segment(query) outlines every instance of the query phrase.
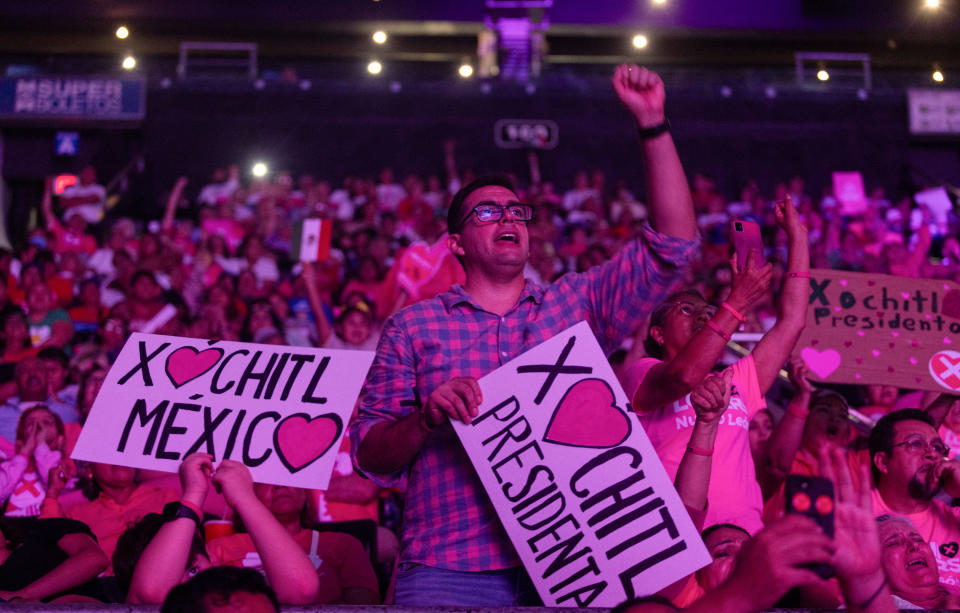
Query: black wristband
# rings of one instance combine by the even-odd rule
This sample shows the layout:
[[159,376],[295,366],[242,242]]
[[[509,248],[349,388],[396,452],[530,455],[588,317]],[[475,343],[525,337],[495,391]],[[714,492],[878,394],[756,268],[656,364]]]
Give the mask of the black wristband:
[[202,525],[201,519],[194,510],[178,501],[173,501],[164,506],[163,512],[163,516],[166,521],[170,521],[181,518],[187,518],[193,520],[198,527]]
[[646,140],[654,138],[666,132],[670,131],[671,125],[669,119],[665,118],[663,122],[654,126],[643,128],[638,128],[638,134],[641,140]]

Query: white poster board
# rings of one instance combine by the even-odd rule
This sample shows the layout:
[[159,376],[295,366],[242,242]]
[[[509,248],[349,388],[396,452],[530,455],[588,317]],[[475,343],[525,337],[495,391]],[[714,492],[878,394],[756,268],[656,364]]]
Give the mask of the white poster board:
[[111,368],[89,414],[72,455],[76,459],[171,472],[176,472],[183,457],[197,451],[213,454],[215,464],[226,457],[246,464],[256,482],[317,489],[326,489],[340,443],[374,354],[370,352],[325,350],[309,348],[196,339],[137,333],[131,335]]
[[710,556],[668,477],[587,323],[581,322],[500,367],[479,381],[484,401],[472,425],[452,422],[514,546],[546,606],[581,607],[611,607],[636,596],[652,594],[711,562]]

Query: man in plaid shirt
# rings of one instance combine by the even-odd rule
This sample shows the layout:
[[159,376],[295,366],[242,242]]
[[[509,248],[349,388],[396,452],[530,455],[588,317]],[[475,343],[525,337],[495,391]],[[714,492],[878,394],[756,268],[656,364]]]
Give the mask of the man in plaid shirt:
[[567,274],[545,289],[525,281],[523,273],[528,256],[528,230],[533,208],[520,203],[505,178],[482,177],[459,191],[448,210],[449,247],[465,266],[466,278],[464,285],[400,311],[385,324],[377,354],[361,396],[359,415],[350,430],[354,460],[360,470],[384,487],[399,487],[407,492],[395,603],[412,606],[506,606],[536,603],[536,595],[470,462],[448,420],[472,421],[482,400],[477,379],[579,321],[587,320],[607,353],[613,351],[681,281],[697,250],[695,219],[688,185],[664,116],[664,87],[658,75],[645,69],[623,65],[616,70],[612,83],[622,103],[630,110],[638,124],[644,155],[652,224],[608,262],[583,274]]

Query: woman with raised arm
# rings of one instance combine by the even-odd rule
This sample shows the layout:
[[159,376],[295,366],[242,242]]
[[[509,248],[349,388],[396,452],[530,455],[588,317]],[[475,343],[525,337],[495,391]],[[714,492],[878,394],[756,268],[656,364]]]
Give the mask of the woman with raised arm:
[[[772,266],[756,267],[751,254],[743,271],[733,261],[734,281],[730,297],[716,310],[698,293],[688,291],[673,295],[653,312],[646,344],[650,357],[639,360],[627,368],[624,384],[643,425],[668,473],[675,475],[697,418],[688,395],[715,366],[733,332],[745,318],[743,312],[767,290]],[[764,395],[774,381],[803,329],[809,292],[809,255],[806,230],[791,201],[787,199],[776,204],[775,214],[778,225],[786,232],[790,245],[787,274],[781,294],[779,320],[764,336],[752,352],[731,366],[733,390],[728,410],[720,421],[713,461],[718,468],[711,477],[706,525],[729,523],[744,527],[753,534],[761,528],[762,497],[749,447],[749,421],[754,414],[765,407]]]

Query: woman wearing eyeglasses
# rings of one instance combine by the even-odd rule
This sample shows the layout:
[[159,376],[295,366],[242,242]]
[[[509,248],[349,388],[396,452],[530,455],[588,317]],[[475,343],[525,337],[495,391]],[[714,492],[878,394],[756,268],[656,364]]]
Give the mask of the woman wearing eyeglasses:
[[734,277],[732,293],[719,309],[711,305],[696,291],[686,291],[673,295],[653,312],[645,345],[649,357],[638,360],[627,368],[623,377],[625,390],[631,397],[642,424],[669,475],[674,476],[684,452],[715,456],[708,494],[709,506],[704,526],[730,522],[755,533],[761,528],[762,496],[749,446],[749,420],[766,406],[764,395],[773,383],[803,328],[809,292],[809,251],[806,231],[790,199],[777,203],[775,212],[778,225],[787,233],[790,243],[788,271],[781,294],[780,316],[776,324],[758,343],[751,354],[735,363],[725,381],[733,381],[729,407],[718,424],[715,445],[705,449],[689,443],[696,419],[694,406],[705,392],[705,379],[720,358],[732,333],[737,329],[754,302],[766,293],[771,277],[771,264],[757,266],[751,254],[743,271],[733,261]]

